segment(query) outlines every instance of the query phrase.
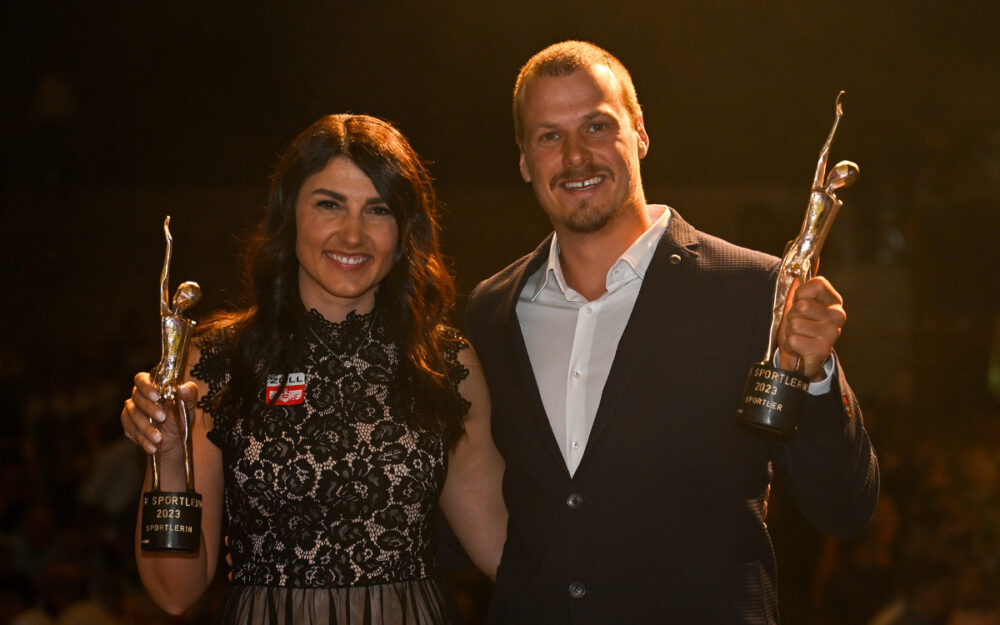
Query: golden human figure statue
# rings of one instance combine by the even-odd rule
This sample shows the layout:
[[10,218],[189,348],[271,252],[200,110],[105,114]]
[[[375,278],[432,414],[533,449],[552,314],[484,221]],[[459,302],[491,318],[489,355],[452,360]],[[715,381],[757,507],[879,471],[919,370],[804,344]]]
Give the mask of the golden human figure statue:
[[[789,293],[796,281],[801,284],[815,276],[818,268],[820,253],[834,219],[842,205],[835,192],[854,183],[860,174],[858,164],[846,160],[838,162],[827,176],[826,169],[830,148],[842,114],[841,98],[845,92],[841,91],[837,96],[835,120],[819,156],[806,214],[799,234],[788,246],[779,269],[772,307],[772,317],[767,352],[763,362],[771,363],[778,344],[778,331],[785,311]],[[796,368],[802,368],[800,360]]]
[[[178,419],[184,446],[184,459],[187,491],[194,491],[193,453],[191,434],[191,419],[183,403],[176,395],[176,391],[182,380],[195,321],[186,317],[185,313],[201,299],[201,291],[199,285],[193,281],[180,284],[171,302],[169,295],[169,268],[172,256],[172,238],[169,228],[170,217],[166,216],[163,228],[166,240],[166,252],[160,279],[161,359],[153,371],[153,381],[158,386],[162,402],[171,408]],[[152,487],[155,492],[160,489],[159,453],[152,455]]]
[[851,161],[841,161],[827,174],[827,164],[830,150],[842,113],[841,101],[844,91],[837,95],[834,123],[820,152],[806,213],[800,232],[788,246],[779,268],[772,303],[772,316],[766,353],[762,361],[751,365],[739,410],[739,422],[765,436],[787,439],[795,435],[802,406],[808,392],[809,382],[804,376],[802,358],[797,358],[792,372],[773,364],[779,341],[779,331],[789,300],[792,289],[815,276],[819,265],[820,253],[834,219],[842,205],[834,192],[855,182],[859,175],[859,167]]

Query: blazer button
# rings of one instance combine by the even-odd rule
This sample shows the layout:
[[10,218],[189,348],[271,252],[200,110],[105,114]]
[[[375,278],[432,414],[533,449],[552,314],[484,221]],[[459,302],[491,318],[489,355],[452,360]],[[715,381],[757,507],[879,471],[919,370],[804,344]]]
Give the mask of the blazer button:
[[579,508],[583,503],[584,499],[581,494],[573,493],[567,497],[566,503],[567,507],[574,510]]
[[586,589],[585,585],[581,582],[574,582],[569,585],[568,590],[570,598],[578,599],[582,598],[586,593]]
[[672,254],[670,257],[670,262],[675,265],[679,264],[682,260],[681,256],[677,254]]

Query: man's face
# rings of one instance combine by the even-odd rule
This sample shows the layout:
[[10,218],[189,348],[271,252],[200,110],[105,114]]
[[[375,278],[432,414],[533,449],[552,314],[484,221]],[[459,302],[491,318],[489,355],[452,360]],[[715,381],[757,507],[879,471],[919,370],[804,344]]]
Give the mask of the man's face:
[[555,228],[581,233],[596,232],[637,203],[641,203],[639,162],[646,154],[649,142],[640,117],[634,125],[621,98],[618,80],[606,66],[599,65],[581,69],[563,77],[537,76],[525,85],[521,95],[520,108],[523,130],[521,139],[520,170],[525,181],[531,183],[540,204],[550,218]]

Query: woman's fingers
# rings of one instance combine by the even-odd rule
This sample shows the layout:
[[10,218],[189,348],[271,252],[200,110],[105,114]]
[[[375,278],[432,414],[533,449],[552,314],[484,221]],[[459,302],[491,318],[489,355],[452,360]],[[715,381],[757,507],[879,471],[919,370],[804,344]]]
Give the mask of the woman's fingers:
[[148,415],[136,405],[135,401],[128,399],[125,403],[121,416],[122,427],[126,437],[130,439],[148,453],[155,453],[163,439],[162,433],[149,419]]
[[[121,422],[125,436],[149,453],[154,453],[158,450],[162,451],[164,440],[170,449],[176,444],[179,437],[177,420],[170,407],[171,401],[162,401],[159,390],[152,380],[148,372],[140,372],[134,376],[134,386],[130,397],[125,403],[121,416]],[[176,396],[184,402],[190,413],[194,408],[198,395],[197,385],[193,382],[188,382],[177,388]]]

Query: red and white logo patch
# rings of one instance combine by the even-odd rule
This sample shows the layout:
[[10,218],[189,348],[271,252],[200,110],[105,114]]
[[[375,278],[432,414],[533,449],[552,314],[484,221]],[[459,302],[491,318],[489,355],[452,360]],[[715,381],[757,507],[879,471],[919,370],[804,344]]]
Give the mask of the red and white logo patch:
[[[305,373],[292,373],[288,375],[288,382],[282,391],[283,375],[270,375],[267,377],[265,399],[266,403],[274,405],[295,405],[302,404],[304,400],[305,382]],[[278,394],[281,389],[280,397]]]

